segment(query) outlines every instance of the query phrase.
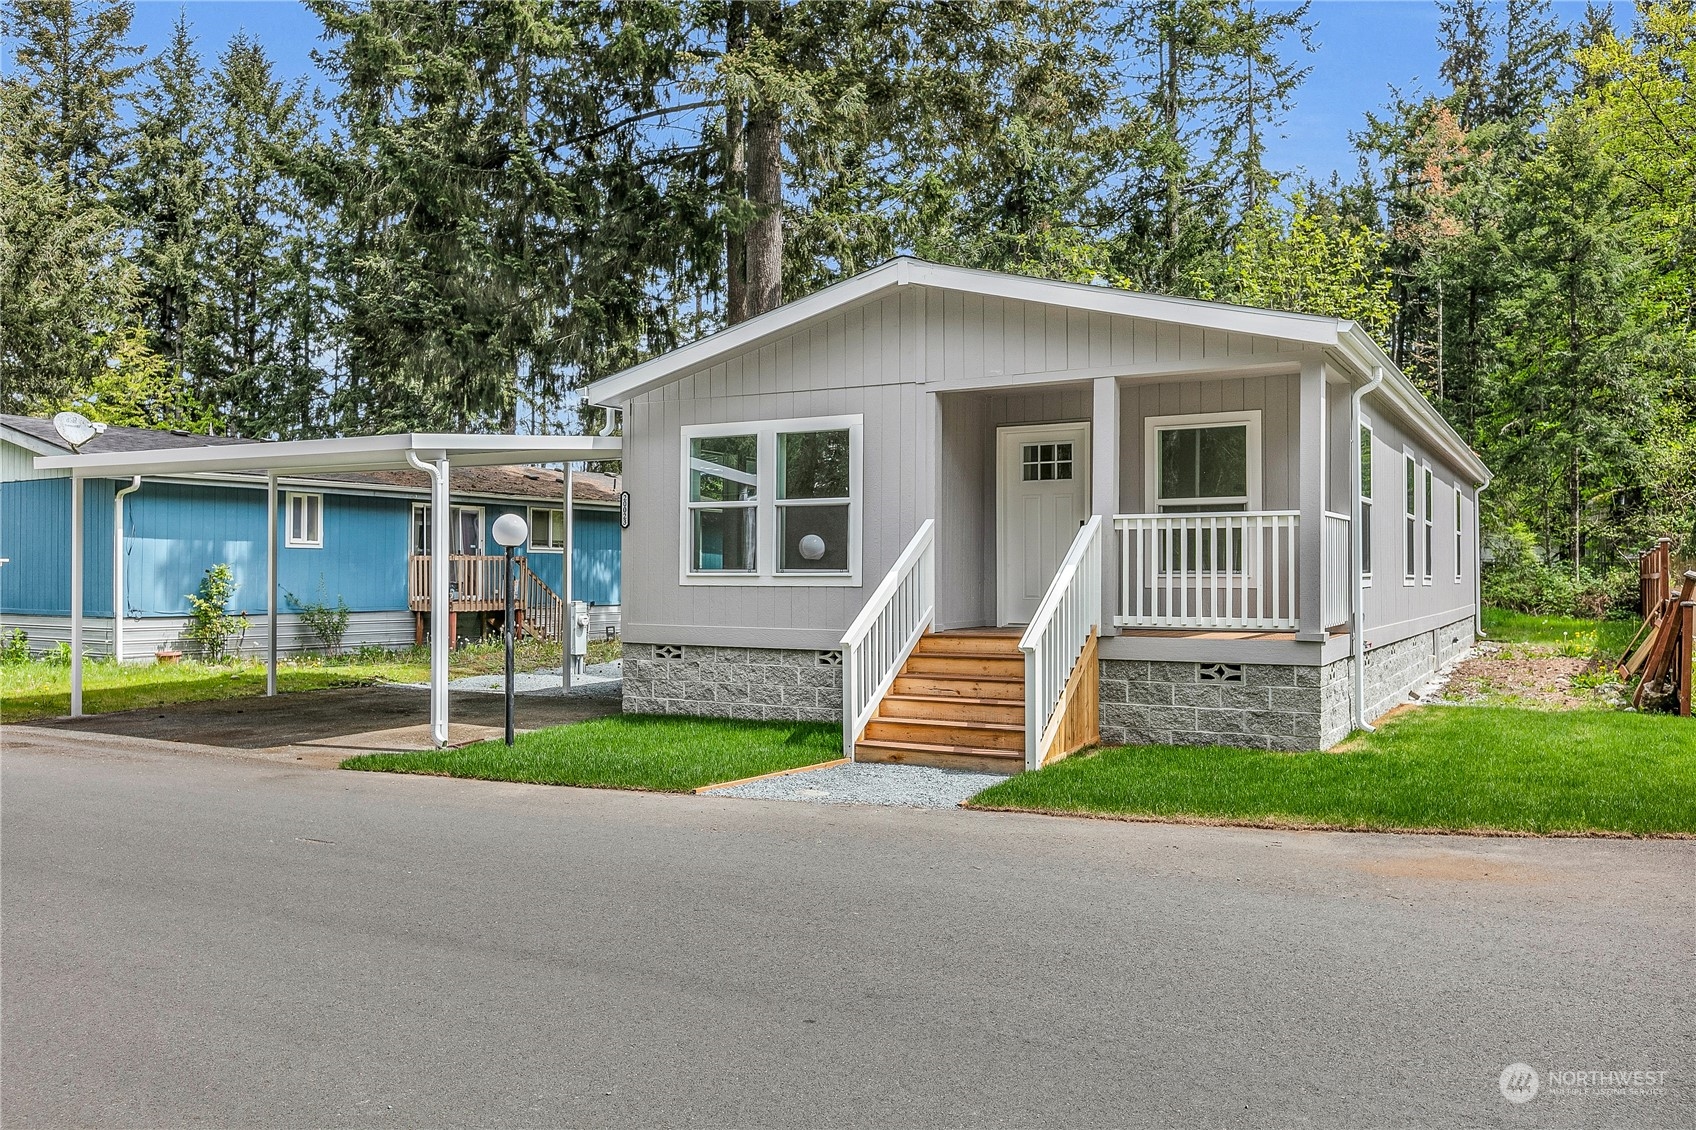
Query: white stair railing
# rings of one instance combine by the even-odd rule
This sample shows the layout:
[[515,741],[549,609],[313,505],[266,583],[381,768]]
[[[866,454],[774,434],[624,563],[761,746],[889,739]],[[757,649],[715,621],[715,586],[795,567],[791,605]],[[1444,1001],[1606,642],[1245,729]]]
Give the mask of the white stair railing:
[[935,573],[934,520],[926,519],[841,639],[843,682],[843,748],[845,757],[854,758],[854,745],[920,638],[935,621]]
[[1063,719],[1055,711],[1091,633],[1100,628],[1102,599],[1102,516],[1094,515],[1082,525],[1018,645],[1025,658],[1025,758],[1027,770],[1039,769],[1053,729]]
[[1348,624],[1353,600],[1353,572],[1350,562],[1350,520],[1349,516],[1327,511],[1324,515],[1324,537],[1323,610],[1321,627],[1328,630]]

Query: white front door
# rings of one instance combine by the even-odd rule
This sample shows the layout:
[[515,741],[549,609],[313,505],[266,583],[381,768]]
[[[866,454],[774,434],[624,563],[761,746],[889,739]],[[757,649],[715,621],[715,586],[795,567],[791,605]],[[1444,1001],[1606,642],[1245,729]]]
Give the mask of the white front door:
[[1003,625],[1028,623],[1090,510],[1088,423],[1006,427],[998,429],[997,446],[998,498],[997,502],[998,622]]

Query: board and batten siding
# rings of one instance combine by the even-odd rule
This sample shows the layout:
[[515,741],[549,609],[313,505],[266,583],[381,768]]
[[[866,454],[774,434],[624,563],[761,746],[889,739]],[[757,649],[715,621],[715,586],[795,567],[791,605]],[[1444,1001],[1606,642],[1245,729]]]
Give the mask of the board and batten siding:
[[[72,482],[68,476],[0,482],[0,556],[8,560],[0,569],[0,613],[68,615],[70,606],[71,537],[69,522]],[[92,479],[84,481],[84,615],[110,617],[113,507],[117,483],[110,480]]]

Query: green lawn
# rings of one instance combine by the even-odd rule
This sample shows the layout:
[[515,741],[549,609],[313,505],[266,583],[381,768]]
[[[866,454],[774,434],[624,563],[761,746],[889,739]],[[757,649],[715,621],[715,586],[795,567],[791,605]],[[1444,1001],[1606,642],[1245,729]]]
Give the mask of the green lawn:
[[685,792],[707,785],[833,760],[841,756],[841,727],[822,723],[759,722],[626,714],[521,734],[510,751],[501,741],[489,741],[451,750],[362,755],[341,763],[344,769],[436,775],[532,783]]
[[1390,718],[1372,735],[1359,735],[1337,751],[1282,754],[1217,747],[1112,747],[992,786],[969,803],[979,807],[1365,829],[1489,830],[1524,832],[1696,833],[1696,722],[1672,716],[1589,710],[1545,712],[1509,708],[1427,706]]
[[[175,664],[136,663],[116,664],[108,660],[88,660],[84,673],[84,709],[93,714],[195,701],[227,699],[264,694],[265,670],[262,662],[248,659],[209,665],[186,659]],[[429,681],[428,648],[407,648],[389,653],[374,649],[333,658],[305,657],[279,662],[279,691],[300,691],[381,683],[416,683]],[[69,710],[69,667],[65,662],[33,661],[0,665],[0,722],[13,723],[66,715]],[[501,672],[505,656],[500,643],[477,643],[456,650],[449,662],[453,677]],[[523,671],[558,666],[560,645],[526,640],[518,649],[516,666]],[[618,642],[593,641],[589,660],[592,664],[618,658]]]
[[[1593,651],[1617,660],[1640,625],[1636,620],[1594,620],[1523,613],[1494,608],[1485,608],[1484,630],[1488,640],[1505,644],[1524,643],[1548,646],[1584,657]],[[1593,644],[1586,638],[1594,635]]]

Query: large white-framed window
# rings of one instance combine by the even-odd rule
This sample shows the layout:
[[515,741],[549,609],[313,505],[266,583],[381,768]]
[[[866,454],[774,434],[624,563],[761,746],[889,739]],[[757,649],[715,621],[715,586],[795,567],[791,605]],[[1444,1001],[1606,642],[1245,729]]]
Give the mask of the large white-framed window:
[[1261,412],[1252,411],[1145,417],[1145,474],[1147,504],[1151,513],[1241,512],[1261,509]]
[[315,493],[288,492],[286,498],[286,510],[287,520],[285,545],[290,548],[323,548],[323,495]]
[[529,511],[529,552],[563,552],[565,544],[565,513],[563,507],[549,508],[531,507]]
[[1418,467],[1413,451],[1404,448],[1404,502],[1403,547],[1404,567],[1403,584],[1409,586],[1415,583],[1417,572],[1417,529]]
[[[482,555],[484,519],[484,508],[472,506],[451,506],[450,511],[450,556],[475,556]],[[412,509],[410,551],[413,556],[428,556],[432,552],[431,531],[432,521],[430,503],[414,503]]]
[[1434,476],[1431,467],[1427,464],[1422,466],[1423,484],[1422,507],[1424,541],[1423,550],[1423,584],[1432,585],[1434,572]]
[[1373,485],[1372,478],[1374,437],[1371,425],[1365,421],[1360,426],[1359,449],[1361,492],[1360,515],[1360,531],[1362,584],[1370,586],[1373,572],[1372,557],[1372,513]]
[[859,583],[863,501],[862,474],[863,416],[855,415],[688,426],[681,429],[682,507],[680,580],[685,584],[851,585]]
[[1454,579],[1457,584],[1463,582],[1464,542],[1464,520],[1465,498],[1462,486],[1458,482],[1454,489]]

